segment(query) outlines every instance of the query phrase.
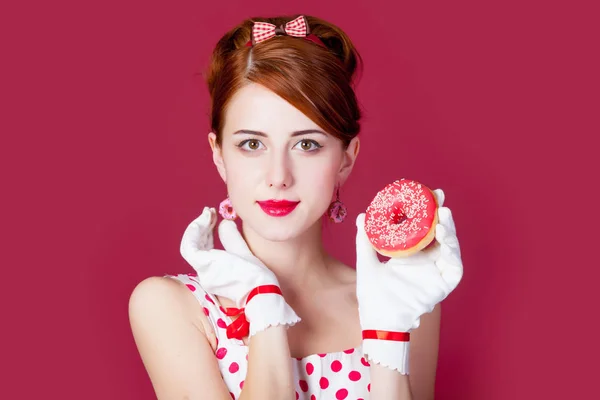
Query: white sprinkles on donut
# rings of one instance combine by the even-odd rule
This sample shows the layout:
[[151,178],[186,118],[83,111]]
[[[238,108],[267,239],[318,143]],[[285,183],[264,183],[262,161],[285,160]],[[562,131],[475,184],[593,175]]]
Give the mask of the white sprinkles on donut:
[[437,205],[432,192],[426,187],[418,182],[406,179],[402,179],[389,184],[377,194],[367,209],[365,221],[365,232],[376,249],[388,252],[402,251],[418,245],[429,233],[434,220]]

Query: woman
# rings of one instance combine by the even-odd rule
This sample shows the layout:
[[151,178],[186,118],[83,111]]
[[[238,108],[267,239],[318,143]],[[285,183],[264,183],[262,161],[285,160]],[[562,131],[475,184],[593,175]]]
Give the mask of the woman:
[[[243,221],[241,234],[232,220],[224,219],[217,232],[225,250],[213,249],[213,229],[217,218],[214,209],[208,208],[188,226],[182,238],[181,254],[198,273],[149,278],[137,285],[130,299],[130,321],[138,349],[159,399],[433,399],[440,321],[440,302],[456,287],[462,276],[462,264],[450,210],[441,206],[435,244],[409,258],[381,264],[363,231],[364,213],[357,216],[357,261],[356,270],[329,256],[323,248],[321,234],[323,215],[340,222],[346,216],[338,192],[350,173],[359,151],[359,110],[351,81],[361,59],[346,34],[336,26],[317,18],[300,16],[296,18],[257,18],[244,21],[225,35],[216,46],[207,80],[212,102],[210,144],[215,165],[229,192],[220,213],[227,219],[237,215]],[[443,191],[436,190],[439,204],[443,203]]]

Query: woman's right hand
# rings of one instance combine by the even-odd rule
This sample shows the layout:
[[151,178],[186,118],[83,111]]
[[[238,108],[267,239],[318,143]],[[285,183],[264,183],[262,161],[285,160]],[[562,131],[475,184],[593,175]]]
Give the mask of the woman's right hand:
[[213,294],[231,299],[236,303],[237,308],[226,309],[229,316],[239,315],[238,319],[227,328],[227,336],[240,339],[248,334],[251,336],[271,326],[283,325],[290,326],[300,321],[300,319],[282,296],[276,276],[256,257],[251,252],[233,221],[224,220],[218,225],[219,238],[225,250],[214,249],[213,231],[217,218],[215,208],[205,207],[202,214],[188,225],[183,235],[180,247],[180,254],[197,272],[200,283],[204,289]]

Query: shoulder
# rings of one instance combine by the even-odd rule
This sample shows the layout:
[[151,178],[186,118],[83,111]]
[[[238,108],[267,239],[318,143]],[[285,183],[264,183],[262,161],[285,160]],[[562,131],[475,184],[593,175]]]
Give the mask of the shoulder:
[[131,294],[129,300],[129,311],[137,314],[151,312],[160,311],[166,307],[160,305],[173,305],[177,304],[181,305],[190,304],[194,296],[190,296],[189,291],[181,281],[169,277],[153,276],[144,279],[136,285]]
[[169,276],[153,276],[144,279],[135,286],[129,298],[129,317],[132,330],[139,335],[152,334],[154,327],[167,325],[175,327],[182,323],[194,325],[199,332],[205,335],[212,333],[207,319],[194,295],[182,281]]

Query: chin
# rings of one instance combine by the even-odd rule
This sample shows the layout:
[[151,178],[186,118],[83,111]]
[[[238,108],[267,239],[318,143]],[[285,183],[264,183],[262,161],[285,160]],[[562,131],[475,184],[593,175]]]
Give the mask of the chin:
[[255,231],[257,235],[266,240],[272,242],[284,242],[292,240],[300,235],[303,232],[294,231],[287,229],[282,229],[262,227]]
[[266,216],[257,220],[255,224],[251,224],[251,229],[255,231],[258,236],[270,241],[279,242],[291,240],[301,235],[306,231],[307,227],[299,223],[293,218],[289,218],[285,217],[281,218],[277,218]]
[[258,210],[253,210],[252,214],[249,219],[244,219],[244,223],[259,236],[266,240],[276,242],[282,242],[294,239],[302,235],[316,223],[321,220],[321,215],[308,215],[300,209],[296,209],[289,215],[282,217],[276,217],[270,216],[265,213],[257,206]]

